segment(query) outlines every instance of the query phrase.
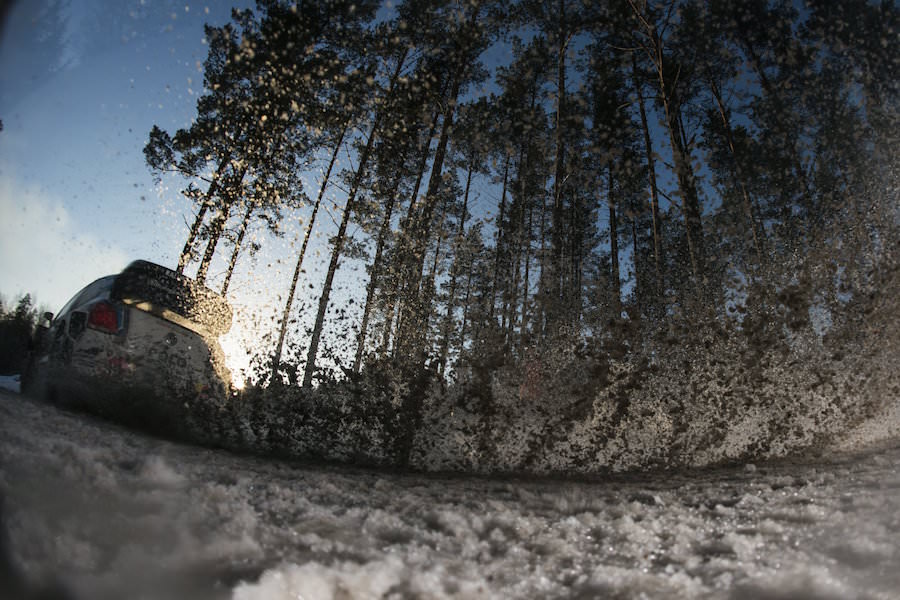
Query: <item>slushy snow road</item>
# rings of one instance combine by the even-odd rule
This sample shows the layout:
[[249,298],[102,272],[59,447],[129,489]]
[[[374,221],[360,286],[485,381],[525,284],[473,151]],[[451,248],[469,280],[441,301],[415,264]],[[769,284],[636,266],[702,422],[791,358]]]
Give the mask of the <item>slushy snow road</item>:
[[643,474],[584,481],[428,476],[282,462],[180,445],[148,437],[0,391],[0,479],[7,566],[18,574],[5,584],[19,594],[50,586],[73,598],[232,598],[242,600],[355,598],[900,598],[900,446],[813,463],[785,462],[692,472]]

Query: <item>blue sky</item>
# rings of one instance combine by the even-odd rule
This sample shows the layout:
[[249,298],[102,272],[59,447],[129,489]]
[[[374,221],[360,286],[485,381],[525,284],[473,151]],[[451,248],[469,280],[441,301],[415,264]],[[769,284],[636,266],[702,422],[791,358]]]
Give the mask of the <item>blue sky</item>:
[[[127,40],[113,33],[109,23],[93,20],[105,9],[100,1],[63,2],[58,9],[67,27],[57,63],[27,64],[34,45],[21,43],[24,35],[10,36],[9,31],[33,30],[33,38],[41,36],[40,25],[32,20],[36,13],[21,2],[11,9],[0,48],[0,68],[4,91],[0,97],[0,114],[5,128],[0,134],[0,290],[8,296],[30,291],[54,310],[82,285],[99,276],[119,269],[128,261],[140,257],[171,264],[186,206],[177,195],[163,194],[155,188],[140,151],[154,122],[171,129],[189,123],[195,99],[188,90],[199,91],[203,85],[197,62],[206,57],[201,23],[228,18],[226,9],[184,11],[164,24],[135,14],[134,25],[140,35]],[[148,3],[129,0],[135,10]]]
[[[15,4],[9,12],[0,47],[0,117],[5,128],[0,133],[0,291],[9,302],[25,292],[54,312],[81,287],[100,276],[116,272],[133,259],[144,258],[174,267],[193,209],[180,193],[179,182],[156,186],[141,154],[150,129],[155,123],[171,131],[188,124],[195,111],[196,96],[202,91],[202,63],[206,56],[203,34],[203,23],[224,23],[230,16],[230,4],[131,0],[109,3],[98,0],[34,2]],[[40,52],[44,28],[55,13],[60,16],[64,28],[54,31],[61,43],[50,52]],[[249,263],[234,283],[238,292],[256,287],[247,285]],[[263,299],[246,298],[250,305]],[[233,335],[247,334],[237,327]],[[267,260],[265,251],[257,260]]]
[[[203,90],[202,64],[208,51],[203,39],[203,23],[218,25],[228,21],[233,3],[154,0],[29,0],[11,7],[0,44],[0,117],[5,128],[0,133],[0,293],[9,302],[28,292],[51,311],[57,311],[75,292],[94,279],[120,270],[130,261],[141,258],[175,267],[195,209],[180,193],[187,182],[174,177],[156,185],[141,154],[153,124],[172,132],[189,124],[196,111],[196,98]],[[283,307],[304,229],[301,222],[308,210],[286,215],[286,235],[279,240],[259,229],[251,234],[262,248],[254,257],[243,254],[228,294],[236,313],[235,326],[222,342],[233,370],[248,368],[250,354],[272,344],[258,342],[273,329]],[[308,271],[300,285],[293,309],[303,325],[312,319],[327,251],[323,243],[334,232],[343,202],[339,188],[330,188],[305,264]],[[345,264],[336,281],[330,309],[356,314],[360,302],[349,303],[350,296],[359,296],[360,267]],[[210,271],[210,287],[217,288],[223,279],[229,249],[222,244]],[[308,195],[314,197],[318,189],[315,169],[306,181]],[[334,344],[345,347],[350,337],[333,335]],[[46,35],[55,15],[60,25]],[[295,326],[293,340],[301,339],[301,326]],[[47,37],[60,42],[48,45]]]

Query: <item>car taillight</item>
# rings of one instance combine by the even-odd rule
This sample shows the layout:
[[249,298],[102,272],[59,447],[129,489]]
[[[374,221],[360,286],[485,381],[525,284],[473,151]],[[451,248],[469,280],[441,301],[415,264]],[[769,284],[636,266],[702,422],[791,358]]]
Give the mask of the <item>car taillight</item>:
[[118,312],[114,306],[107,302],[102,301],[93,305],[90,310],[88,317],[88,326],[94,329],[110,333],[117,333],[119,330],[119,325]]

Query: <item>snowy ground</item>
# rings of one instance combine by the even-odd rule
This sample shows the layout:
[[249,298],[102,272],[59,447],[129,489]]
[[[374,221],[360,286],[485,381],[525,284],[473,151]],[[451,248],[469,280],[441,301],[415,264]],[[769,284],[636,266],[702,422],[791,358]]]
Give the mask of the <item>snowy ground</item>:
[[900,446],[817,464],[780,463],[695,472],[640,475],[595,481],[523,480],[410,475],[284,463],[183,446],[142,436],[0,391],[0,481],[7,550],[0,576],[12,565],[19,576],[7,578],[6,587],[24,595],[23,580],[63,590],[62,598],[233,598],[242,600],[304,598],[900,598]]

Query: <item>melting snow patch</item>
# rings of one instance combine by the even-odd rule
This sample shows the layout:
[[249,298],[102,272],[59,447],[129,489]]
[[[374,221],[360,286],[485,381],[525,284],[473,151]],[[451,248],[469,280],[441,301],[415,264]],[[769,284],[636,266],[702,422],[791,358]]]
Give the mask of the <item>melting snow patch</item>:
[[703,588],[702,583],[683,573],[678,573],[668,576],[660,576],[645,572],[619,567],[603,565],[596,569],[592,575],[590,581],[582,589],[582,597],[595,597],[599,598],[608,597],[633,597],[637,598],[652,597],[695,597],[701,595]]
[[232,600],[293,600],[300,598],[307,600],[331,600],[337,598],[352,598],[360,600],[377,599],[381,598],[401,581],[404,569],[400,559],[389,556],[384,559],[360,565],[348,562],[328,567],[315,562],[298,565],[288,565],[281,568],[266,571],[256,584],[240,584],[233,592]]
[[860,596],[832,575],[827,568],[810,566],[795,568],[773,573],[761,572],[751,580],[740,585],[733,597],[737,600],[785,600],[801,598],[811,600],[851,600]]
[[424,476],[286,464],[174,445],[143,437],[4,393],[0,398],[0,475],[10,552],[26,573],[56,577],[79,593],[72,598],[232,598],[236,600],[415,598],[463,600],[489,598],[664,598],[767,599],[896,598],[899,587],[897,529],[900,447],[822,464],[767,463],[754,471],[742,467],[696,472],[676,471],[581,482]]
[[152,456],[144,463],[141,474],[145,480],[149,483],[164,487],[178,487],[185,483],[186,479],[176,471],[160,456]]

